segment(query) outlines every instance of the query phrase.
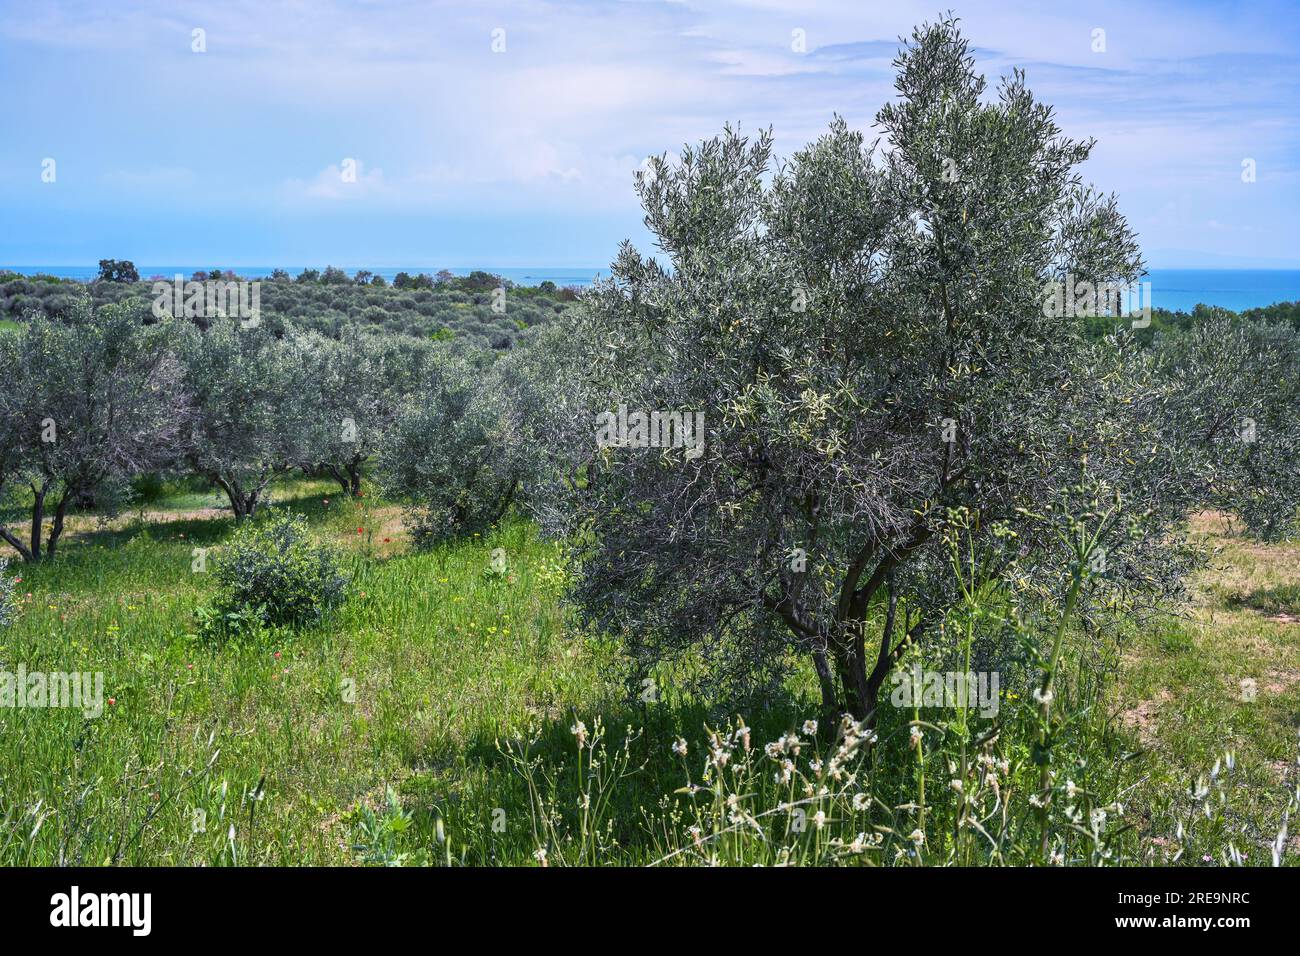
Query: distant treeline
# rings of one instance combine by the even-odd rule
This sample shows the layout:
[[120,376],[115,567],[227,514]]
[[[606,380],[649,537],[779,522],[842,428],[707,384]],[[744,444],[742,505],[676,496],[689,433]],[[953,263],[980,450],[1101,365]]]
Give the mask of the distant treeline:
[[[435,274],[398,272],[392,282],[366,269],[351,274],[330,265],[322,270],[307,268],[294,277],[279,268],[261,282],[261,314],[272,329],[281,329],[287,320],[297,327],[337,337],[347,324],[357,323],[423,338],[460,339],[464,345],[501,350],[514,347],[522,331],[548,321],[578,299],[578,290],[545,281],[536,286],[522,286],[483,270],[459,277],[444,269]],[[28,276],[0,269],[0,321],[21,319],[30,311],[39,310],[51,318],[66,316],[77,298],[88,294],[96,306],[123,301],[132,296],[153,297],[154,282],[174,282],[175,276],[141,276],[128,260],[100,260],[100,276],[90,283],[43,274]],[[1300,331],[1300,300],[1237,311],[1200,303],[1189,312],[1153,308],[1149,326],[1132,329],[1139,341],[1150,343],[1158,333],[1185,332],[1217,316],[1287,323]],[[1094,339],[1131,325],[1132,319],[1099,316],[1083,320]],[[234,270],[213,269],[192,274],[187,281],[235,281],[241,278]],[[497,289],[505,289],[505,312],[493,309],[493,297]]]
[[[1300,301],[1274,303],[1267,306],[1248,309],[1237,312],[1223,307],[1199,304],[1190,311],[1171,311],[1158,308],[1152,309],[1150,325],[1143,328],[1132,328],[1133,333],[1140,341],[1150,343],[1158,333],[1168,334],[1188,331],[1218,317],[1238,318],[1276,323],[1283,322],[1300,331]],[[1122,328],[1131,328],[1133,321],[1132,317],[1096,316],[1084,320],[1086,328],[1091,337],[1098,338]]]
[[[295,327],[337,337],[345,326],[355,323],[423,338],[462,340],[464,345],[502,350],[511,348],[525,329],[547,322],[578,298],[575,290],[547,281],[535,287],[520,286],[482,270],[458,277],[445,270],[434,275],[398,273],[392,283],[364,269],[351,276],[334,266],[322,270],[306,269],[294,278],[281,269],[260,282],[260,319],[274,330],[290,323]],[[34,310],[54,319],[69,315],[77,301],[88,295],[95,306],[118,303],[135,296],[153,300],[155,282],[173,283],[175,276],[140,277],[130,261],[101,260],[100,276],[90,283],[46,275],[25,276],[0,269],[0,320],[19,321]],[[187,281],[236,281],[241,278],[232,270],[215,269],[194,273]]]

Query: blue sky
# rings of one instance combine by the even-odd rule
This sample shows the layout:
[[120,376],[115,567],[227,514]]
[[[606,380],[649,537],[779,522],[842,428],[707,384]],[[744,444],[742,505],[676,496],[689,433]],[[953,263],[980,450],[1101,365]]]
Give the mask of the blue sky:
[[[836,111],[864,129],[892,92],[890,63],[900,35],[951,6],[990,78],[1022,65],[1037,96],[1055,106],[1066,133],[1099,140],[1085,173],[1098,187],[1118,194],[1153,266],[1300,266],[1300,27],[1293,2],[949,3],[747,0],[743,2],[288,2],[0,2],[0,80],[8,113],[0,146],[0,265],[89,264],[107,256],[151,264],[409,266],[597,266],[609,261],[623,237],[649,247],[631,182],[644,158],[714,134],[728,121],[750,131],[772,125],[781,156],[819,135]],[[45,159],[55,160],[55,182],[41,182]],[[1244,159],[1255,160],[1255,182],[1242,182]],[[194,53],[194,29],[205,30],[206,52]],[[347,159],[355,160],[355,183],[340,176]],[[504,30],[504,52],[493,52],[493,30]],[[1105,30],[1105,51],[1093,51],[1096,29]],[[791,48],[802,30],[806,53]]]

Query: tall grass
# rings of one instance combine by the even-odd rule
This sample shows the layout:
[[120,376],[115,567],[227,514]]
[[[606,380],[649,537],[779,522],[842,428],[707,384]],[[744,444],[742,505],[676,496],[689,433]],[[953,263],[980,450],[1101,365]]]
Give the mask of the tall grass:
[[[221,548],[234,526],[221,515],[167,510],[102,527],[81,521],[64,554],[51,564],[17,567],[20,613],[0,634],[0,669],[103,671],[107,704],[97,719],[76,710],[0,708],[0,864],[321,865],[925,865],[1270,862],[1273,848],[1287,860],[1283,820],[1294,813],[1296,797],[1229,755],[1175,781],[1155,773],[1161,764],[1115,722],[1105,686],[1077,678],[1080,649],[1071,624],[1016,635],[1039,648],[1020,681],[1004,684],[996,717],[970,707],[883,706],[874,727],[850,720],[816,724],[807,675],[741,717],[725,701],[627,699],[617,644],[571,630],[560,599],[568,576],[559,551],[521,521],[427,553],[410,553],[394,509],[379,502],[338,500],[329,485],[297,482],[280,490],[281,500],[309,516],[314,535],[344,547],[353,583],[346,604],[316,626],[276,629],[222,644],[200,638],[192,611],[211,599],[211,578],[194,570],[195,548]],[[967,668],[983,635],[1013,622],[1004,593],[971,586],[944,628]],[[953,659],[915,651],[901,665],[946,666]],[[1028,691],[1034,684],[1054,690],[1050,714]],[[1051,765],[1041,763],[1045,718],[1051,741]],[[210,504],[190,489],[184,507]],[[967,574],[955,549],[953,574]],[[1046,686],[1041,662],[1055,660]]]

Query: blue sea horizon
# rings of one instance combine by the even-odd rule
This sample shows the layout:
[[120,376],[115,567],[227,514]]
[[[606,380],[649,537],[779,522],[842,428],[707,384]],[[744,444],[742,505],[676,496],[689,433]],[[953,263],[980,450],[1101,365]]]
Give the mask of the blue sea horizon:
[[[1235,311],[1266,306],[1279,302],[1300,301],[1300,269],[1153,269],[1149,270],[1146,278],[1151,284],[1151,300],[1154,307],[1175,311],[1189,312],[1198,304],[1224,307]],[[470,268],[449,268],[454,275],[463,276],[477,270],[485,271],[509,280],[517,285],[534,286],[548,280],[559,286],[586,287],[599,276],[608,276],[608,267],[503,267],[481,266]],[[24,275],[44,274],[85,281],[93,279],[99,270],[96,265],[48,266],[4,267]],[[136,267],[143,279],[161,276],[168,281],[178,274],[187,278],[200,269],[227,268],[213,265],[146,265]],[[267,278],[275,268],[283,268],[295,276],[304,266],[237,266],[231,268],[239,276],[250,279]],[[440,267],[405,266],[401,267],[371,267],[369,271],[391,281],[398,272],[435,274]]]

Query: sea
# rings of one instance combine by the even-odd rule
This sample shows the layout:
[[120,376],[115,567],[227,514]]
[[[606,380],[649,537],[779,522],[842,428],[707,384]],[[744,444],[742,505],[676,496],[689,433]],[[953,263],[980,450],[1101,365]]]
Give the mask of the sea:
[[[1151,300],[1154,307],[1175,311],[1190,311],[1198,304],[1219,306],[1238,311],[1283,302],[1300,300],[1300,269],[1151,269],[1145,279],[1151,283]],[[585,287],[601,276],[608,276],[608,267],[499,267],[487,265],[470,268],[452,268],[447,270],[457,275],[466,275],[477,269],[505,278],[518,285],[534,286],[549,280],[558,286]],[[97,265],[40,265],[6,267],[23,275],[46,274],[86,281],[94,278],[98,271]],[[220,263],[182,265],[138,265],[137,270],[143,279],[159,276],[170,279],[179,274],[187,278],[200,269],[228,268]],[[304,266],[231,266],[232,271],[246,279],[266,278],[277,267],[297,276]],[[368,270],[391,281],[398,272],[435,274],[440,267],[422,266],[373,267]],[[349,275],[358,270],[349,268]]]

